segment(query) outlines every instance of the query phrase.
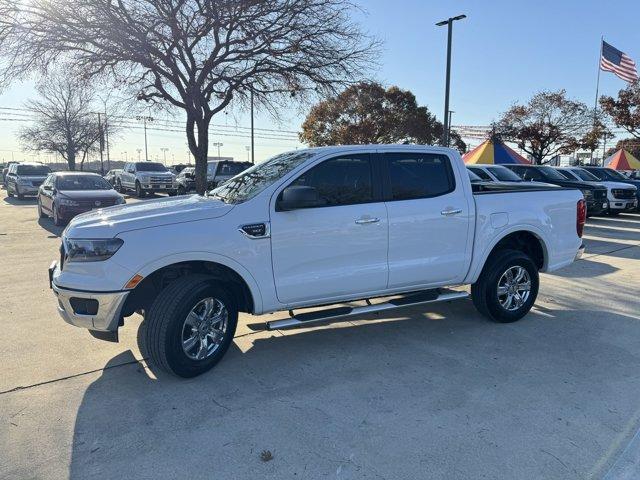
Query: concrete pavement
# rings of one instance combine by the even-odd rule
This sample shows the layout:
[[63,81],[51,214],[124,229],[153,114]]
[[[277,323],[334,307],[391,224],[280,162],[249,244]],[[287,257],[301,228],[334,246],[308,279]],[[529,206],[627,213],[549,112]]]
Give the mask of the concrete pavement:
[[0,199],[0,249],[3,261],[3,306],[0,318],[0,478],[237,478],[404,478],[510,479],[519,478],[635,478],[639,477],[640,371],[640,214],[589,220],[586,232],[587,257],[555,275],[543,275],[538,306],[522,322],[497,326],[477,315],[470,301],[397,311],[393,314],[311,329],[282,332],[252,332],[245,325],[256,321],[245,315],[232,349],[212,373],[184,381],[157,373],[145,363],[137,345],[138,316],[124,325],[119,345],[101,342],[59,320],[46,281],[46,267],[57,255],[59,230],[48,220],[37,222],[35,204]]

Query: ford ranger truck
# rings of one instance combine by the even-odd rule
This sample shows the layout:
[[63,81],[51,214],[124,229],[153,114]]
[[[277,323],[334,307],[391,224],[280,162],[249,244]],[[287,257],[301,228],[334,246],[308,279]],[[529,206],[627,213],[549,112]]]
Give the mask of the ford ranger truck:
[[334,322],[365,314],[468,297],[468,290],[455,287],[470,285],[471,300],[483,315],[497,322],[514,322],[527,314],[537,298],[540,271],[551,272],[571,264],[583,252],[581,239],[586,213],[581,191],[535,184],[511,189],[498,184],[473,188],[460,155],[452,149],[425,146],[377,145],[313,148],[281,154],[252,167],[203,196],[194,195],[160,199],[101,209],[75,217],[63,233],[59,259],[49,269],[50,285],[57,298],[59,313],[66,322],[89,330],[95,337],[115,341],[126,318],[139,311],[144,317],[142,343],[153,364],[181,377],[192,377],[211,369],[224,355],[232,341],[240,312],[256,315],[287,310],[291,316],[262,324],[268,331]]

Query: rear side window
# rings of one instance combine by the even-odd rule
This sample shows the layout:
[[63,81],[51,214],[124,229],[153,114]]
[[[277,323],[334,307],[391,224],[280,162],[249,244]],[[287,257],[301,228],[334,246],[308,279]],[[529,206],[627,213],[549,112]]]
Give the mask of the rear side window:
[[421,153],[388,153],[384,155],[388,166],[392,200],[405,200],[434,197],[446,194],[455,189],[455,182],[449,159],[446,155]]
[[338,206],[374,202],[372,166],[368,153],[367,155],[353,155],[334,158],[323,162],[302,174],[292,185],[314,187],[322,200],[326,202],[325,206]]

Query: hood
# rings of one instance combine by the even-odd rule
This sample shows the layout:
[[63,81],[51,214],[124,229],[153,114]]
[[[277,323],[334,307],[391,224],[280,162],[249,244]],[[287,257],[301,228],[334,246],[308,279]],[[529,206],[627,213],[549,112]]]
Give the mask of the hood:
[[637,186],[630,183],[624,182],[604,181],[606,182],[601,182],[605,185],[613,189],[630,189],[635,186],[636,186],[637,189]]
[[168,197],[155,200],[151,200],[125,205],[120,205],[92,211],[75,217],[65,230],[64,235],[70,238],[113,238],[122,232],[160,226],[220,217],[231,211],[234,206],[226,204],[220,201],[195,195],[176,197]]
[[36,181],[42,181],[47,178],[48,175],[17,175],[17,177],[23,180]]
[[121,196],[119,193],[112,189],[107,190],[58,190],[58,194],[64,197],[72,199],[108,199],[117,198]]
[[606,189],[606,187],[600,183],[581,181],[573,181],[569,180],[563,181],[557,180],[553,180],[549,182],[566,188],[573,188],[583,190],[592,190],[597,188]]

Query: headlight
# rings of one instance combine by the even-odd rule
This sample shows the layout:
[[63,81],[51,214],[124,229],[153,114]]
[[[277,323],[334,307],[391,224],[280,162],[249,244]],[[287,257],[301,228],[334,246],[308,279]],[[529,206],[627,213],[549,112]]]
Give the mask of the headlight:
[[589,198],[593,197],[593,192],[590,190],[581,190],[585,198]]
[[124,197],[120,196],[116,199],[116,200],[115,204],[117,205],[126,204],[126,201]]
[[68,206],[77,206],[81,205],[76,201],[71,199],[63,198],[58,198],[57,201],[59,205]]
[[122,239],[116,238],[110,239],[65,239],[65,248],[68,262],[92,262],[103,261],[113,256],[124,243]]

